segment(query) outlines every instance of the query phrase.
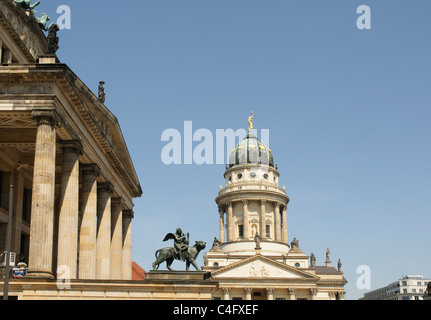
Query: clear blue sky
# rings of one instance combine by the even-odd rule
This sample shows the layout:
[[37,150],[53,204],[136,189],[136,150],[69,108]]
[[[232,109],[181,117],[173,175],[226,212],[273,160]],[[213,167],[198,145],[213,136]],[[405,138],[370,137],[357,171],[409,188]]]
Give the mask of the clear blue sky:
[[[326,248],[330,248],[333,265],[341,257],[346,280],[347,299],[357,299],[366,292],[356,289],[357,266],[368,265],[371,269],[372,290],[386,285],[406,274],[420,274],[430,278],[431,172],[430,80],[431,74],[431,2],[427,0],[404,1],[302,0],[291,1],[215,0],[72,1],[43,0],[37,11],[49,13],[55,22],[57,5],[68,4],[72,11],[72,29],[60,31],[60,48],[58,55],[96,94],[99,80],[106,81],[106,104],[119,120],[143,188],[143,197],[136,200],[133,243],[134,260],[149,271],[156,250],[166,245],[162,240],[165,234],[179,227],[191,234],[192,240],[205,240],[211,245],[213,237],[219,235],[217,206],[214,201],[223,179],[224,165],[189,165],[167,166],[162,163],[160,155],[165,143],[160,138],[164,129],[173,128],[182,131],[184,121],[193,121],[193,129],[206,128],[215,133],[215,129],[246,128],[251,109],[255,111],[255,128],[270,130],[270,145],[281,174],[280,185],[285,185],[291,201],[288,211],[289,238],[298,238],[302,251],[316,254],[318,264],[323,266]],[[366,4],[371,7],[372,29],[360,31],[356,26],[357,6]]]

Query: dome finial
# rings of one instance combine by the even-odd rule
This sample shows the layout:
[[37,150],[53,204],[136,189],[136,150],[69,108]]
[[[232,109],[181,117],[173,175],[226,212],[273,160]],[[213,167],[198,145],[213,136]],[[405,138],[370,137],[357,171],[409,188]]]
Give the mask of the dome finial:
[[252,116],[248,118],[250,119],[248,119],[249,125],[249,132],[251,133],[252,130],[254,126],[253,127],[253,123],[254,111],[252,111]]

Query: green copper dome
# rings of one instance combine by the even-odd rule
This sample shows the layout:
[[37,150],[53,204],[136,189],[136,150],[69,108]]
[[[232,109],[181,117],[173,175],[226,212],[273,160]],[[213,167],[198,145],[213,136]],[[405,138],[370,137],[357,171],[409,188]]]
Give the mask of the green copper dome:
[[269,166],[274,167],[274,162],[273,155],[270,149],[265,146],[262,142],[258,140],[256,136],[250,133],[233,149],[230,155],[229,160],[229,168],[230,168],[236,165],[247,164],[260,164]]

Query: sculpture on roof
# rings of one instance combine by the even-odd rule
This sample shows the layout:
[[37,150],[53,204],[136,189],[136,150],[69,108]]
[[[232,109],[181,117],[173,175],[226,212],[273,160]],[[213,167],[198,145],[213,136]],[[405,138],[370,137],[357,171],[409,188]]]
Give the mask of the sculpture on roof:
[[312,252],[311,255],[310,259],[311,265],[311,267],[314,268],[316,264],[316,258],[314,254]]
[[48,27],[46,25],[50,18],[47,14],[43,13],[42,13],[40,18],[36,17],[35,18],[36,21],[42,30],[47,31],[49,32],[51,28],[55,25],[55,23],[51,23]]
[[253,110],[252,115],[253,116],[249,117],[248,121],[249,125],[249,132],[251,132],[254,127],[253,124],[254,111]]
[[152,265],[154,270],[158,270],[160,263],[167,262],[167,270],[174,271],[171,267],[174,260],[185,261],[186,263],[186,271],[189,271],[190,264],[194,266],[196,270],[200,271],[201,270],[196,263],[197,256],[198,256],[201,250],[205,249],[207,243],[203,241],[196,241],[195,245],[189,248],[189,234],[184,235],[181,228],[177,228],[176,233],[168,233],[165,237],[163,241],[174,240],[174,247],[163,248],[155,252],[156,260]]
[[341,271],[342,266],[341,259],[339,259],[338,262],[338,272],[340,272],[341,274],[342,270]]
[[59,48],[58,42],[59,44],[59,39],[57,35],[57,33],[60,29],[58,25],[56,24],[50,28],[49,33],[47,38],[48,42],[47,49],[45,53],[48,54],[55,54]]
[[299,249],[299,242],[296,238],[296,236],[291,243],[291,250],[293,250],[294,251]]
[[30,10],[34,13],[35,13],[34,8],[38,6],[40,3],[40,1],[38,1],[33,4],[31,4],[31,0],[14,0],[15,3],[20,7],[25,10]]
[[102,103],[106,102],[105,101],[106,93],[105,95],[104,86],[105,82],[104,81],[100,81],[99,84],[98,100]]

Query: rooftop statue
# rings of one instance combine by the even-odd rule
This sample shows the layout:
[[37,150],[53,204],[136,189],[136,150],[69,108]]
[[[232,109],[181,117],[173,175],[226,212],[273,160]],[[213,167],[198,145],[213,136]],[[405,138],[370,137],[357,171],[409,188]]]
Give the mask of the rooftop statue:
[[47,31],[49,32],[51,28],[55,25],[55,23],[51,23],[48,27],[46,25],[50,18],[47,14],[43,13],[42,12],[41,18],[35,17],[35,19],[38,24],[42,30]]
[[174,260],[185,261],[186,263],[186,271],[189,271],[190,263],[194,266],[197,271],[201,270],[196,263],[197,256],[198,256],[201,250],[205,249],[207,243],[203,241],[196,241],[195,245],[189,248],[189,234],[184,235],[181,228],[177,228],[176,233],[170,233],[166,235],[163,241],[174,240],[174,247],[169,247],[158,250],[155,254],[157,260],[152,264],[153,270],[157,270],[160,264],[166,261],[168,270],[174,271],[171,267]]
[[58,30],[59,32],[59,27],[56,23],[50,30],[47,38],[48,42],[47,48],[46,50],[46,54],[55,54],[59,48],[59,39],[57,35]]
[[34,13],[35,13],[34,8],[38,6],[40,3],[40,1],[38,1],[31,5],[31,0],[14,0],[15,3],[23,9],[26,10],[30,10]]
[[249,132],[251,132],[254,127],[253,124],[254,111],[253,110],[252,115],[253,116],[249,117],[248,121],[249,125]]

